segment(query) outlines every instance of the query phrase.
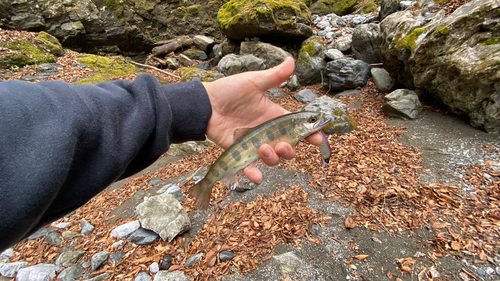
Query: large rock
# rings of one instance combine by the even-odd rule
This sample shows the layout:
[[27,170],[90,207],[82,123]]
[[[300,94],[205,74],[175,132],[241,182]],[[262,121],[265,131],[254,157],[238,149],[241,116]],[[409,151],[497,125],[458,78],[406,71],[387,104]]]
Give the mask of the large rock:
[[266,68],[265,61],[253,55],[240,55],[230,54],[223,57],[218,64],[216,69],[222,73],[227,76],[243,72],[249,71],[262,70]]
[[334,13],[341,16],[346,15],[352,13],[355,9],[357,4],[362,1],[354,0],[320,0],[315,2],[311,6],[311,12],[315,14],[325,15],[326,14]]
[[300,84],[304,86],[313,84],[318,83],[322,81],[322,74],[326,65],[325,56],[326,48],[324,47],[322,39],[318,36],[312,36],[303,42],[300,49],[294,72]]
[[423,109],[418,97],[415,92],[407,89],[399,89],[387,94],[384,98],[384,103],[382,107],[383,112],[389,116],[398,118],[407,119],[416,119],[422,113]]
[[499,0],[474,0],[462,6],[446,17],[444,12],[439,12],[431,18],[426,14],[410,11],[398,12],[387,17],[381,24],[382,45],[380,49],[385,68],[390,72],[392,77],[410,89],[416,88],[422,90],[423,98],[430,100],[436,99],[447,106],[454,114],[468,114],[472,126],[483,129],[489,132],[500,132],[500,27]]
[[352,41],[352,50],[356,58],[363,61],[371,64],[380,62],[380,55],[379,51],[380,39],[380,29],[378,24],[370,23],[372,24],[362,24],[357,26],[354,30]]
[[323,82],[324,86],[334,91],[341,91],[347,89],[353,89],[364,86],[367,82],[370,76],[370,72],[371,66],[367,63],[360,60],[355,60],[351,58],[343,58],[328,62],[326,68],[326,76]]
[[171,194],[163,194],[161,195],[155,196],[145,199],[143,203],[139,204],[136,208],[142,227],[153,231],[159,234],[162,239],[169,242],[178,235],[190,229],[190,220],[186,211],[176,199]]
[[240,49],[240,55],[245,55],[250,54],[256,57],[263,59],[267,69],[278,65],[284,61],[287,57],[291,56],[291,54],[278,47],[271,45],[272,44],[256,41],[250,41],[246,42],[242,42]]
[[252,38],[256,36],[261,37],[289,37],[293,38],[298,37],[306,38],[312,35],[312,30],[310,26],[312,21],[309,9],[302,0],[279,1],[267,0],[249,1],[231,0],[222,6],[218,13],[217,17],[220,27],[230,38],[242,40],[246,37]]
[[16,278],[16,281],[41,281],[52,280],[56,275],[56,265],[50,264],[43,263],[24,268],[18,271]]
[[323,96],[314,100],[302,108],[301,111],[310,111],[323,112],[332,120],[323,130],[324,133],[329,135],[338,134],[342,134],[351,132],[357,128],[357,124],[355,120],[348,114],[347,106],[338,100],[331,98],[327,96]]

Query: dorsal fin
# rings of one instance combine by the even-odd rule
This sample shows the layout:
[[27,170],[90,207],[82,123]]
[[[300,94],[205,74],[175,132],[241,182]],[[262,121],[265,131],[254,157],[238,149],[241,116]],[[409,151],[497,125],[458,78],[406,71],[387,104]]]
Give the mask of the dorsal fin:
[[250,128],[239,128],[235,130],[233,134],[233,138],[234,142],[235,142],[247,133]]

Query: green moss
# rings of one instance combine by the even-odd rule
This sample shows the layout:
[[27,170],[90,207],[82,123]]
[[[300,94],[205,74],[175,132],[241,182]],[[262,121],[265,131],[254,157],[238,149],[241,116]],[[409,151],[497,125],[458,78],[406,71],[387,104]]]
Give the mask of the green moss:
[[152,11],[156,4],[154,1],[150,0],[135,0],[134,3],[135,7],[143,11],[147,12]]
[[481,42],[481,43],[483,46],[490,45],[500,44],[500,37],[496,37],[498,38],[489,38]]
[[271,0],[231,0],[222,6],[218,12],[217,19],[222,30],[228,29],[238,22],[245,23],[254,19],[259,15],[271,18],[277,23],[278,23],[274,13],[279,10],[284,11],[290,11],[300,17],[309,19],[311,18],[309,10],[303,1],[299,0],[279,0],[275,1]]
[[493,67],[500,66],[500,61],[498,61],[493,63],[489,66]]
[[299,60],[303,60],[305,62],[309,62],[312,57],[316,54],[322,49],[323,43],[320,37],[318,36],[313,36],[303,42],[301,48],[299,52]]
[[112,77],[123,76],[136,73],[136,67],[126,61],[123,57],[119,56],[113,57],[106,57],[94,55],[85,55],[77,60],[79,62],[84,64],[91,69],[97,72],[101,75],[108,78]]
[[87,78],[82,79],[76,82],[76,84],[81,85],[86,84],[95,85],[102,82],[106,82],[110,81],[109,78],[101,74],[96,74],[92,76]]
[[194,80],[198,81],[209,82],[216,80],[223,77],[223,75],[215,72],[210,71],[206,71],[198,68],[192,67],[182,67],[184,68],[179,68],[179,76],[181,77],[181,81],[185,82],[190,81],[194,81]]
[[443,4],[448,2],[451,0],[434,0],[434,3],[439,4]]
[[436,37],[445,36],[449,34],[450,32],[451,31],[447,28],[445,27],[439,27],[431,34]]
[[333,12],[338,15],[341,16],[349,14],[354,11],[354,7],[356,6],[357,2],[357,0],[337,0],[333,5]]
[[413,50],[414,49],[416,45],[416,41],[421,34],[425,33],[425,29],[423,28],[418,28],[414,30],[409,34],[400,40],[397,40],[396,35],[395,40],[395,42],[398,47],[404,48],[409,50]]
[[19,40],[21,41],[0,42],[0,47],[4,47],[13,51],[5,55],[0,58],[0,68],[9,68],[12,66],[24,67],[23,66],[32,64],[51,63],[55,62],[56,60],[55,56],[51,54],[47,54],[43,51],[39,49],[31,43],[25,40]]
[[361,9],[360,12],[364,14],[368,14],[374,12],[379,7],[376,3],[372,1],[368,1]]
[[183,21],[186,22],[190,17],[194,17],[198,15],[200,11],[201,7],[201,5],[197,4],[199,5],[194,5],[187,7],[178,7],[179,10],[183,12],[184,16],[183,17]]
[[35,42],[39,47],[45,50],[45,51],[57,56],[62,56],[64,53],[63,47],[56,37],[53,36],[43,31],[36,37]]
[[340,16],[346,15],[352,13],[355,9],[359,2],[358,0],[320,0],[311,5],[311,12],[315,14],[326,15],[324,14],[334,13]]

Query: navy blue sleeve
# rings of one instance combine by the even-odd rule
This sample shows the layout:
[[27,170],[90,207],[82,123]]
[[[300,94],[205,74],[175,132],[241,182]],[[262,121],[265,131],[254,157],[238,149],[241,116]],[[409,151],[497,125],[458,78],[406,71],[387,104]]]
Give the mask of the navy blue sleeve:
[[191,82],[166,85],[160,85],[152,75],[140,75],[134,82],[118,81],[99,84],[95,86],[85,85],[72,85],[58,81],[49,81],[32,84],[20,81],[6,81],[0,84],[0,251],[12,245],[38,228],[61,217],[85,203],[117,179],[130,175],[148,166],[169,149],[170,144],[191,140],[204,140],[206,128],[212,112],[210,102],[204,86],[199,82]]

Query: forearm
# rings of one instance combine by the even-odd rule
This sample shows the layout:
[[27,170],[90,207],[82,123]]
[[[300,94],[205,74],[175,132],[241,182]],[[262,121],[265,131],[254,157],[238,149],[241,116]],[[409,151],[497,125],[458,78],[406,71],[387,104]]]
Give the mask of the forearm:
[[0,222],[0,249],[16,242],[32,230],[61,216],[83,204],[118,178],[132,174],[146,167],[167,151],[170,143],[203,139],[207,124],[211,114],[210,104],[202,83],[194,82],[160,86],[152,76],[145,75],[137,78],[134,82],[120,81],[92,86],[78,86],[57,82],[30,84],[17,81],[4,83],[0,87],[0,191],[4,194],[0,198],[1,217]]

